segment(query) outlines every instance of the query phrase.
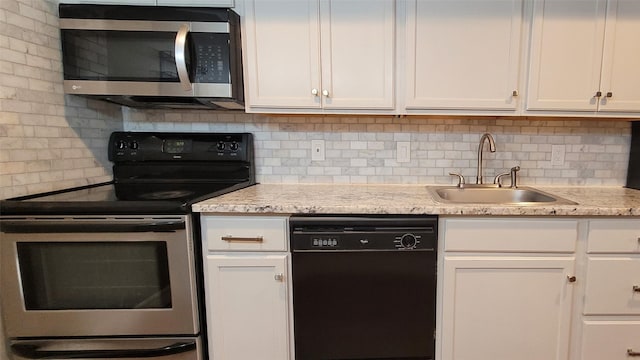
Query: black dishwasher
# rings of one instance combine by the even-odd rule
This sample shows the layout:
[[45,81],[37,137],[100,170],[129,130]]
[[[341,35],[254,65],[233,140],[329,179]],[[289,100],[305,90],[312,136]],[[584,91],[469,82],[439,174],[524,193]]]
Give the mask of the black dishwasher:
[[435,320],[437,245],[437,216],[309,216],[291,216],[290,221],[292,260],[295,351],[297,360],[406,359],[435,359]]

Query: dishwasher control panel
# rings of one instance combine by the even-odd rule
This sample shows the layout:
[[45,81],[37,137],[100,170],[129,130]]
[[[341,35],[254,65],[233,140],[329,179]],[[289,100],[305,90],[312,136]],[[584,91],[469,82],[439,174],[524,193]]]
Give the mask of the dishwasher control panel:
[[322,251],[397,250],[412,250],[437,251],[437,217],[433,216],[400,217],[390,216],[381,217],[363,216],[294,216],[290,218],[291,242],[291,251]]

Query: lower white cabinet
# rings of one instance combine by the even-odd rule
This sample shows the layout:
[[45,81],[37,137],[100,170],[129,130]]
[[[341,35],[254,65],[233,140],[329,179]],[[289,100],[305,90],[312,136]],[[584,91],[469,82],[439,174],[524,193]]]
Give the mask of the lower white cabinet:
[[290,256],[288,252],[288,218],[284,216],[206,216],[201,217],[204,263],[205,298],[209,360],[245,360],[250,359],[273,360],[289,360],[292,353],[292,321],[290,267]]
[[[571,220],[492,218],[453,218],[441,220],[440,233],[445,245],[443,264],[440,336],[441,342],[439,360],[569,360],[575,262],[575,244],[577,240],[577,221]],[[552,244],[545,240],[552,236],[558,241]],[[524,236],[531,240],[520,241]]]
[[581,360],[628,360],[640,357],[640,321],[586,321],[584,325],[583,335]]
[[210,358],[218,360],[239,360],[254,359],[277,360],[289,358],[289,308],[287,281],[288,255],[207,255],[207,304]]

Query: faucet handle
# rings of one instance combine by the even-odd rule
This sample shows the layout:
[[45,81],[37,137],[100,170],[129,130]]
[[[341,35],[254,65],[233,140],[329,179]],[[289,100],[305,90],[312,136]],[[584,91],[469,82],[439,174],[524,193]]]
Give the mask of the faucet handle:
[[503,172],[505,173],[501,173],[495,176],[493,183],[498,185],[498,187],[502,187],[503,186],[502,182],[502,178],[511,174],[510,172]]
[[460,188],[463,188],[465,184],[465,180],[463,175],[456,173],[449,173],[450,176],[457,176],[458,178],[458,182],[457,186]]

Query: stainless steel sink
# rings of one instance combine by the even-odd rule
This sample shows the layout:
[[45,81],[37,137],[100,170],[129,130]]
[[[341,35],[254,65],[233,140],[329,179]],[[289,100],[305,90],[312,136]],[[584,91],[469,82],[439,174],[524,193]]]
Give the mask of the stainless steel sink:
[[473,204],[519,205],[553,204],[556,205],[575,205],[575,202],[528,187],[509,188],[489,187],[467,187],[461,188],[454,186],[446,186],[442,187],[428,187],[436,201],[444,203],[455,203],[462,204],[466,203]]

